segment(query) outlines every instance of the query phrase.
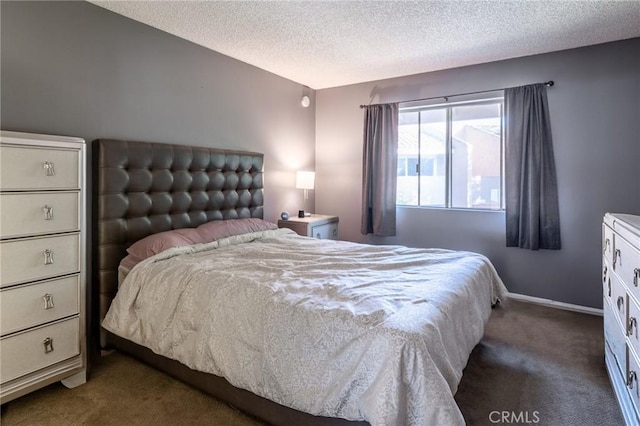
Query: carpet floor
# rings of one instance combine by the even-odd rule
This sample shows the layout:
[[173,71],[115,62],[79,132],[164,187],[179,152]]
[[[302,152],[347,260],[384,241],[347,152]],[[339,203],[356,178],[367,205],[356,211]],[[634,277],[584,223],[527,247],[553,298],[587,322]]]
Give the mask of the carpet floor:
[[[622,425],[623,421],[604,366],[604,346],[601,317],[566,311],[515,301],[509,301],[493,311],[483,339],[472,352],[455,398],[468,425],[535,424],[550,426],[579,426]],[[57,383],[3,405],[0,419],[3,426],[20,425],[155,425],[205,425],[246,426],[263,424],[204,394],[121,353],[114,352],[102,357],[86,384],[69,390]]]

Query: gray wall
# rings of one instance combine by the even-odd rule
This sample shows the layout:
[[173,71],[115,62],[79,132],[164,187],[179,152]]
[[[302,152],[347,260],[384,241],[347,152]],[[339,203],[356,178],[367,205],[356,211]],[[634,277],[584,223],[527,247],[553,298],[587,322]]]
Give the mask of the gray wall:
[[[640,214],[640,54],[640,39],[369,83],[311,92],[312,104],[306,110],[299,105],[303,86],[84,2],[0,2],[1,58],[0,125],[3,129],[84,137],[87,141],[107,137],[252,150],[265,153],[266,219],[275,220],[282,209],[297,210],[303,203],[301,191],[294,189],[295,170],[316,168],[317,186],[304,208],[315,212],[339,214],[341,238],[355,241],[474,250],[489,255],[512,292],[600,308],[600,220],[606,210]],[[399,232],[396,238],[376,239],[360,235],[362,115],[359,103],[396,101],[498,88],[550,80],[557,81],[549,93],[560,192],[563,250],[532,252],[504,247],[504,215],[500,213],[434,210],[399,208]]]
[[[303,86],[85,2],[2,2],[0,6],[0,33],[1,45],[0,128],[8,130],[82,137],[88,142],[89,159],[92,141],[98,138],[113,138],[205,146],[262,152],[265,156],[265,218],[274,222],[283,208],[293,212],[302,207],[314,211],[313,197],[305,203],[302,191],[295,189],[295,170],[314,168],[315,93],[310,90],[311,106],[303,109],[300,104]],[[99,360],[98,335],[97,301],[90,280],[87,293],[88,305],[90,364]],[[90,188],[93,175],[89,165],[88,175]],[[91,278],[91,259],[86,259]],[[90,234],[87,243],[93,246]]]
[[[9,130],[83,137],[88,143],[97,138],[114,138],[206,146],[256,151],[265,153],[265,218],[274,221],[282,209],[297,211],[304,202],[302,191],[295,189],[295,170],[314,168],[315,93],[311,91],[312,104],[308,109],[300,106],[303,86],[85,2],[2,2],[0,6],[1,24],[1,82],[0,127]],[[309,198],[305,209],[313,211],[313,197]]]
[[[607,211],[640,214],[640,38],[620,42],[361,84],[322,90],[316,93],[316,170],[317,174],[316,211],[340,215],[340,237],[351,241],[400,244],[418,247],[437,247],[477,251],[486,255],[491,259],[511,292],[589,307],[602,308],[600,243],[602,215]],[[499,212],[450,211],[414,208],[398,208],[398,232],[395,238],[376,238],[360,235],[362,136],[363,112],[357,107],[361,104],[400,101],[428,97],[449,95],[542,82],[553,79],[556,85],[548,90],[559,190],[563,249],[559,251],[532,251],[505,247],[504,214]]]

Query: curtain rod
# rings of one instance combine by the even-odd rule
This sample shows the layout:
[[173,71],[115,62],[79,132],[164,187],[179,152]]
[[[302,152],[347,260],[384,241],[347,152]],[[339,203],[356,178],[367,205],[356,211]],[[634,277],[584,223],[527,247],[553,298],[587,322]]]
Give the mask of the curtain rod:
[[[404,101],[400,101],[401,103],[422,101],[427,100],[438,99],[442,98],[447,102],[449,97],[454,97],[470,95],[484,93],[492,92],[500,90],[505,90],[505,87],[500,89],[495,89],[471,92],[453,95],[443,96],[439,96],[409,100]],[[549,87],[551,87],[555,84],[553,80],[548,81],[543,83],[543,84]],[[368,105],[360,105],[360,109],[368,107],[366,106],[378,105],[380,104],[370,104]]]

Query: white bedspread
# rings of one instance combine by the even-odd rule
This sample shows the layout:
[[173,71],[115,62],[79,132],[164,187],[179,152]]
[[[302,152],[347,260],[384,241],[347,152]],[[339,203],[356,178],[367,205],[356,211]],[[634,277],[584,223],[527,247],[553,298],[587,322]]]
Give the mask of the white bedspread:
[[241,235],[204,245],[170,249],[136,265],[122,284],[102,325],[108,330],[195,369],[224,377],[233,385],[295,409],[317,415],[369,421],[373,425],[464,425],[464,420],[453,398],[469,355],[482,336],[493,303],[507,292],[490,262],[482,255],[466,252],[368,245],[300,237],[285,229]]

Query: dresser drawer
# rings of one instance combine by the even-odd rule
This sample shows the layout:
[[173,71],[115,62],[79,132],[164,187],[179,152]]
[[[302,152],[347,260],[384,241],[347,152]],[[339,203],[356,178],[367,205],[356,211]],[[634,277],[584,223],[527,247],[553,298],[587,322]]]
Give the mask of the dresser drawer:
[[40,369],[75,356],[79,354],[79,318],[73,318],[4,338],[0,340],[0,356],[2,360],[2,368],[0,372],[0,382],[4,383]]
[[614,307],[605,301],[603,305],[604,315],[604,329],[605,341],[614,356],[617,366],[619,370],[618,373],[623,376],[626,374],[626,344],[624,331],[616,319],[613,311]]
[[614,270],[626,285],[636,296],[640,298],[640,251],[624,239],[616,235],[615,243],[614,262],[613,266]]
[[628,297],[628,314],[626,326],[627,334],[628,338],[636,353],[640,351],[640,334],[638,330],[639,323],[640,319],[640,308],[636,302],[633,297]]
[[612,294],[611,301],[611,306],[615,316],[621,327],[626,331],[628,295],[625,288],[615,274],[610,274]]
[[327,239],[338,240],[338,223],[328,223],[323,225],[313,226],[311,230],[311,237],[319,239]]
[[610,264],[603,258],[602,274],[603,290],[603,295],[604,299],[610,303],[612,303],[612,291],[611,274],[613,273]]
[[62,232],[75,231],[80,229],[79,216],[79,192],[39,192],[37,193],[5,193],[0,195],[0,214],[2,218],[0,222],[0,237],[7,238]]
[[602,225],[603,230],[602,243],[603,244],[602,251],[604,259],[612,266],[613,256],[614,232],[611,227],[605,224]]
[[0,242],[0,286],[4,287],[33,280],[43,279],[78,272],[80,268],[80,237],[78,233],[65,235],[7,241]]
[[78,189],[80,185],[80,177],[79,173],[80,155],[79,150],[52,148],[46,147],[2,145],[0,149],[0,189],[4,191],[10,190],[53,189]]
[[4,335],[73,315],[79,313],[79,275],[59,279],[39,282],[18,287],[14,287],[0,291],[0,334]]
[[625,377],[626,381],[627,389],[631,397],[632,402],[637,412],[640,407],[640,391],[639,387],[640,371],[640,361],[638,360],[638,356],[632,348],[628,347],[627,350],[627,373]]

